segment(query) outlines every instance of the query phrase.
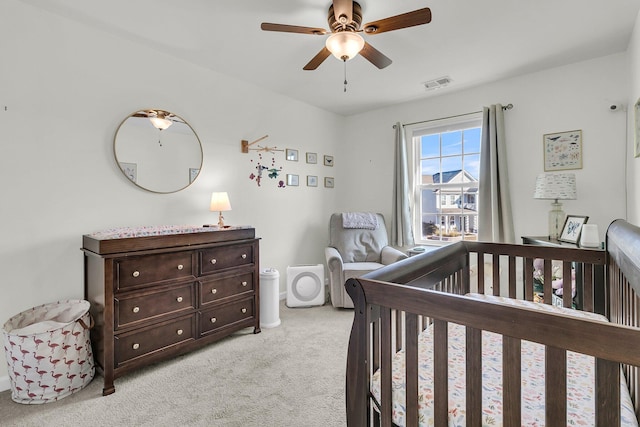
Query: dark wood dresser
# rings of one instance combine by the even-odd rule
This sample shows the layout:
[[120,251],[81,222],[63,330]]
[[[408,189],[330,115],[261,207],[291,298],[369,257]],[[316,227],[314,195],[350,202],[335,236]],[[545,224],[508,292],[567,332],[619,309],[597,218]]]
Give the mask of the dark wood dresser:
[[91,304],[91,314],[96,322],[91,335],[96,362],[104,377],[103,396],[115,392],[114,380],[129,371],[197,349],[247,327],[254,327],[254,333],[260,332],[259,309],[259,245],[252,227],[233,227],[222,229],[179,226],[114,229],[83,236],[85,279],[85,297]]

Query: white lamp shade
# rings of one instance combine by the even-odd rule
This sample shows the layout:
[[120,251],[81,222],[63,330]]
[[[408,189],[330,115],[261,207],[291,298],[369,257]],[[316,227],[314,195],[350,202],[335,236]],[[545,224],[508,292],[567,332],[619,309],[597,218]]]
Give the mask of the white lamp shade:
[[567,200],[572,200],[577,198],[576,179],[575,174],[571,173],[562,173],[558,174],[541,174],[537,176],[535,190],[533,198],[538,199]]
[[335,33],[326,39],[326,48],[337,58],[343,60],[348,60],[354,57],[363,49],[365,42],[363,38],[359,34],[348,31],[344,31]]
[[229,199],[227,192],[213,192],[211,198],[210,211],[230,211],[231,207]]

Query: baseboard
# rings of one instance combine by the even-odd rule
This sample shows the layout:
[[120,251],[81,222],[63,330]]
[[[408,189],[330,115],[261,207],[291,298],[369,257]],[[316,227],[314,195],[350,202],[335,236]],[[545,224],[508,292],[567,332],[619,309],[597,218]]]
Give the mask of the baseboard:
[[279,295],[279,300],[286,300],[287,292],[285,291],[286,292],[281,292]]
[[0,392],[2,392],[10,389],[10,380],[8,374],[7,376],[1,377],[0,378]]

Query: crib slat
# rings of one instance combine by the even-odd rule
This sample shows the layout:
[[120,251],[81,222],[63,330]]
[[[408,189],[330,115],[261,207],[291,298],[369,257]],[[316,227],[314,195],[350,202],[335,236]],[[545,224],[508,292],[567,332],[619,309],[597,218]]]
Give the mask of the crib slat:
[[392,385],[391,364],[392,350],[391,327],[391,310],[387,307],[381,307],[380,329],[381,359],[380,367],[381,371],[381,419],[382,427],[392,427]]
[[406,382],[406,426],[418,426],[418,405],[417,401],[418,393],[418,376],[417,372],[418,362],[418,315],[407,313],[405,318],[406,332],[406,347],[405,351],[406,363],[406,370],[405,374]]
[[503,425],[508,426],[516,426],[521,425],[521,340],[513,338],[507,336],[503,336],[503,359],[502,363],[503,375],[503,402]]
[[566,351],[558,348],[547,346],[545,358],[545,405],[546,409],[545,416],[545,426],[554,427],[564,427],[567,425],[566,420]]
[[443,426],[448,424],[448,339],[447,330],[448,326],[447,322],[440,320],[434,320],[433,327],[434,334],[433,339],[434,377],[434,424],[437,426]]
[[596,385],[596,426],[620,426],[620,411],[612,411],[607,409],[620,407],[620,369],[617,363],[601,359],[596,359],[595,367]]
[[552,296],[553,292],[552,283],[552,260],[546,259],[544,261],[543,271],[544,283],[543,285],[544,301],[545,304],[552,304]]
[[569,308],[572,306],[572,280],[570,279],[572,276],[572,263],[567,261],[563,261],[563,270],[562,274],[563,280],[563,306]]
[[468,426],[480,426],[482,423],[482,416],[481,412],[482,406],[482,341],[481,330],[469,327],[466,327],[466,417]]
[[498,253],[494,253],[492,259],[492,290],[494,296],[500,296],[500,256]]
[[583,267],[584,268],[583,273],[584,282],[583,293],[583,310],[585,311],[594,312],[594,270],[592,264],[584,264]]
[[509,256],[509,263],[508,286],[508,294],[509,298],[516,298],[517,293],[516,284],[517,286],[516,277],[516,258],[513,256]]
[[524,294],[524,299],[528,301],[533,301],[533,258],[524,258],[524,281],[525,285]]

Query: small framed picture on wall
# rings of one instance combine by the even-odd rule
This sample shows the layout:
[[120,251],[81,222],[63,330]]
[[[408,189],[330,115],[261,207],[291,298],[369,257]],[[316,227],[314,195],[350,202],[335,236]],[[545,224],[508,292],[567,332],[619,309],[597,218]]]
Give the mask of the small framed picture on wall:
[[325,177],[324,180],[324,186],[327,188],[334,188],[334,178],[332,177]]
[[299,176],[294,174],[287,174],[286,177],[286,182],[288,186],[298,186],[299,184]]
[[311,175],[307,176],[307,186],[312,187],[317,187],[318,183],[318,179],[317,176],[309,176]]
[[306,163],[311,164],[316,164],[317,162],[317,153],[307,152],[306,155]]
[[329,155],[324,155],[324,165],[327,166],[331,166],[331,168],[334,164],[334,157]]
[[291,161],[298,161],[298,150],[294,149],[286,149],[286,160]]

